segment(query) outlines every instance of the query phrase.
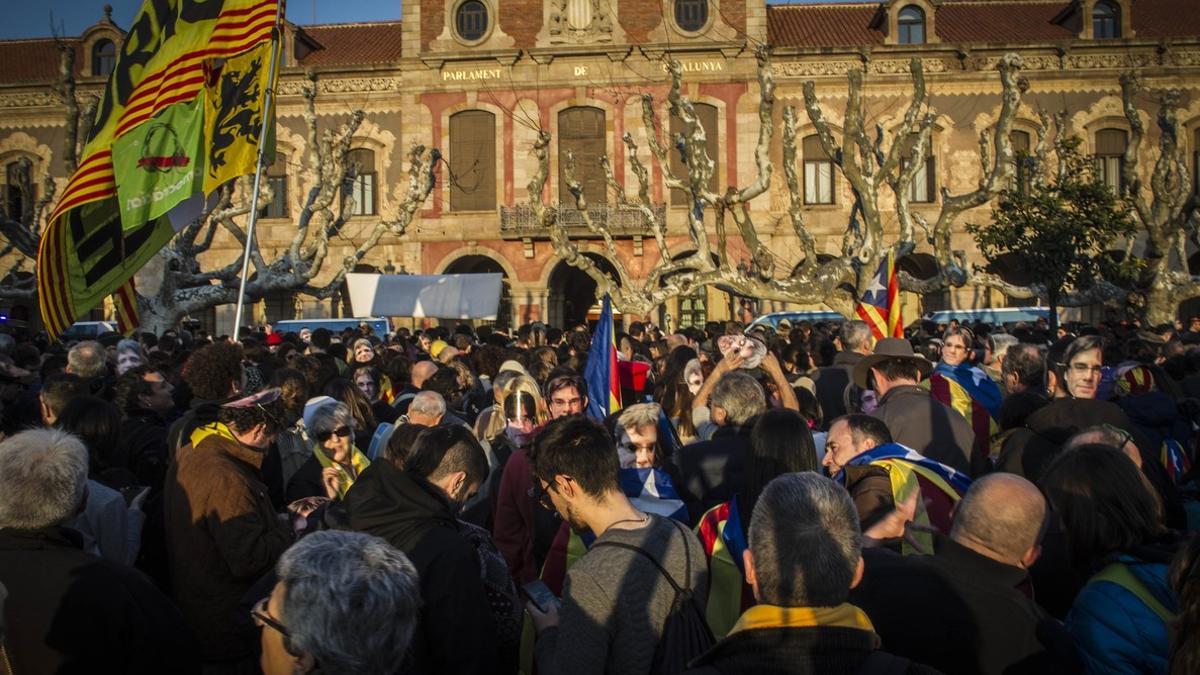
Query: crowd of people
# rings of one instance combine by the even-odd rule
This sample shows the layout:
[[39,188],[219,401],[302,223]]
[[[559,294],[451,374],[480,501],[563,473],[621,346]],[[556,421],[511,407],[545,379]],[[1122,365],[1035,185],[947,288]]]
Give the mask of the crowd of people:
[[182,329],[61,344],[39,335],[0,335],[0,673],[102,672],[439,674],[678,673],[1200,673],[1200,488],[1195,461],[1200,432],[1200,323],[1070,325],[1052,336],[1043,322],[1010,326],[917,324],[905,338],[876,338],[865,322],[710,323],[669,334],[637,320],[616,333],[616,361],[598,369],[589,326],[435,327],[376,336],[365,323],[356,330],[252,331],[239,342]]

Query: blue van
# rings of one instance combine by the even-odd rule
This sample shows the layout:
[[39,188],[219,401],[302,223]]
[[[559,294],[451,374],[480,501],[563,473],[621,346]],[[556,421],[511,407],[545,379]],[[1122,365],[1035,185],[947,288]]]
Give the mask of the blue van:
[[786,311],[770,313],[757,318],[747,327],[747,331],[755,327],[765,325],[775,330],[781,321],[786,320],[793,326],[802,321],[807,321],[811,323],[822,322],[843,322],[848,319],[838,312],[823,310],[807,310],[803,311]]
[[1033,323],[1040,319],[1049,321],[1050,313],[1049,307],[1032,306],[1025,307],[962,309],[930,312],[921,317],[921,321],[931,321],[938,324],[946,324],[953,320],[957,320],[960,324],[969,325],[980,322],[997,326],[1021,323]]

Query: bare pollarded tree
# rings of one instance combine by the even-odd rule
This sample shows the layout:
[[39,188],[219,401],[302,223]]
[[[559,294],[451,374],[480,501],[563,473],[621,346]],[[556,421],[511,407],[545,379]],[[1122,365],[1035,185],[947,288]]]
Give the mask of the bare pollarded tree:
[[[355,111],[339,129],[321,129],[316,111],[317,87],[315,75],[309,73],[309,82],[302,90],[310,178],[305,199],[288,246],[269,262],[261,251],[256,232],[249,251],[253,277],[246,284],[247,300],[253,302],[275,291],[297,291],[323,300],[338,292],[345,277],[387,233],[402,237],[417,211],[435,186],[434,170],[441,153],[415,144],[408,151],[408,186],[389,213],[380,219],[350,253],[338,261],[330,261],[330,239],[342,234],[352,216],[355,206],[351,188],[359,168],[349,159],[352,137],[365,117],[363,111]],[[149,297],[138,296],[143,326],[155,331],[175,324],[184,316],[218,305],[236,302],[242,261],[238,255],[218,269],[203,272],[195,265],[196,257],[210,249],[219,230],[225,230],[244,248],[246,240],[245,221],[250,212],[251,177],[244,177],[222,188],[214,206],[176,236],[161,253],[166,271],[162,285]],[[313,283],[327,264],[337,264],[335,275],[319,286]],[[265,204],[273,197],[265,182],[260,188],[260,203]]]
[[[331,262],[331,237],[345,237],[344,232],[355,210],[351,187],[359,169],[349,158],[351,140],[365,114],[356,110],[339,129],[322,128],[316,111],[317,87],[315,74],[301,91],[305,102],[308,179],[305,201],[288,246],[269,261],[263,252],[255,232],[250,248],[252,278],[247,283],[247,300],[253,302],[274,291],[295,291],[324,299],[339,291],[345,276],[385,234],[402,235],[435,185],[434,169],[441,156],[438,150],[414,144],[408,152],[409,178],[406,190],[394,200],[393,208],[366,233],[350,254]],[[186,316],[219,305],[236,302],[240,283],[241,257],[233,254],[224,266],[204,272],[197,259],[211,248],[222,230],[244,247],[251,201],[252,177],[243,177],[221,187],[199,218],[181,230],[151,263],[157,273],[148,276],[156,283],[139,288],[138,305],[143,329],[161,332]],[[0,297],[31,299],[35,292],[33,278],[19,280],[12,272],[33,271],[44,214],[55,196],[55,184],[48,175],[37,203],[24,199],[21,214],[0,214],[0,234],[4,240],[3,254],[18,253]],[[66,170],[68,176],[75,168],[78,139],[88,137],[86,120],[91,120],[94,103],[87,103],[81,113],[74,90],[72,50],[64,49],[62,72],[56,87],[68,112]],[[260,187],[259,204],[268,204],[274,195],[265,180]],[[337,269],[328,281],[318,286],[313,282],[331,264]],[[23,163],[23,194],[33,194],[29,181],[28,163]]]
[[[1151,171],[1149,197],[1139,174],[1139,158],[1145,130],[1134,100],[1141,87],[1134,72],[1126,72],[1121,79],[1123,110],[1131,130],[1129,143],[1123,156],[1122,171],[1127,178],[1126,199],[1133,207],[1144,243],[1143,270],[1133,290],[1137,295],[1129,298],[1151,324],[1169,323],[1174,321],[1178,305],[1183,301],[1200,296],[1200,277],[1189,273],[1186,249],[1189,239],[1200,245],[1200,210],[1180,136],[1182,131],[1178,116],[1180,92],[1176,90],[1152,92],[1158,104],[1156,120],[1159,131],[1158,155]],[[1131,240],[1126,252],[1129,256],[1138,240]]]
[[[915,249],[917,228],[922,229],[940,264],[938,274],[932,279],[901,278],[905,289],[921,292],[969,283],[964,253],[951,250],[951,229],[960,213],[995,199],[1009,179],[1014,161],[1009,136],[1024,85],[1019,76],[1021,58],[1010,53],[997,62],[1002,90],[1001,110],[990,136],[985,131],[980,140],[982,176],[976,189],[956,196],[943,189],[940,212],[931,223],[908,205],[908,192],[920,165],[903,159],[924,155],[935,119],[929,108],[923,70],[918,58],[910,63],[914,93],[899,126],[889,132],[877,125],[872,135],[866,124],[863,69],[849,71],[845,123],[839,140],[822,114],[812,81],[804,83],[805,107],[825,151],[849,181],[856,201],[842,241],[841,256],[820,260],[815,239],[804,222],[800,184],[796,170],[799,117],[792,105],[783,110],[783,167],[789,203],[786,216],[802,250],[799,264],[788,270],[779,269],[751,217],[750,201],[768,190],[774,170],[769,155],[774,132],[775,82],[767,49],[756,50],[759,91],[759,131],[755,154],[755,178],[750,185],[716,194],[709,187],[714,165],[705,148],[706,135],[691,101],[682,94],[683,69],[673,58],[666,61],[670,80],[667,112],[680,120],[682,131],[664,145],[650,95],[642,95],[642,117],[651,154],[657,159],[667,188],[683,190],[689,204],[686,230],[694,251],[674,260],[668,252],[668,228],[650,201],[650,174],[638,156],[638,146],[629,132],[623,138],[628,160],[637,181],[637,196],[631,198],[614,175],[607,157],[600,159],[608,187],[620,206],[640,210],[654,236],[660,260],[646,279],[633,279],[617,258],[612,231],[589,215],[586,196],[574,174],[574,157],[566,157],[566,184],[588,229],[603,238],[617,273],[613,278],[582,253],[557,218],[557,210],[539,200],[549,172],[549,133],[541,131],[533,151],[539,167],[528,187],[532,206],[551,233],[555,252],[596,280],[598,294],[610,293],[616,306],[626,313],[647,314],[670,298],[714,283],[747,297],[796,303],[822,303],[849,316],[883,257],[893,249],[899,258]],[[883,226],[883,191],[893,192],[900,229],[890,242]],[[750,255],[750,265],[736,263],[728,245],[735,234]],[[687,173],[675,175],[670,169],[670,152],[678,152]],[[705,211],[713,213],[715,244],[705,224]]]

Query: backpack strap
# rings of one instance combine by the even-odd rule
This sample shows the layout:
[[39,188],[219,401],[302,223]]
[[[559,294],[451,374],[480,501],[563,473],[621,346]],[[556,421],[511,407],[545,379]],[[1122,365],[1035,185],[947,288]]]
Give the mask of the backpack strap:
[[[685,586],[681,587],[670,574],[656,558],[640,547],[618,542],[595,542],[591,548],[604,547],[611,547],[625,549],[639,554],[651,562],[668,582],[677,595],[686,591],[690,591],[690,579],[685,579]],[[685,550],[686,572],[690,572],[690,555],[686,535],[683,542]],[[678,531],[678,527],[673,519],[668,519]]]
[[1164,622],[1169,624],[1174,617],[1174,613],[1170,612],[1131,571],[1128,565],[1120,562],[1115,562],[1108,565],[1088,581],[1089,585],[1095,582],[1106,581],[1117,585],[1130,592],[1136,597]]

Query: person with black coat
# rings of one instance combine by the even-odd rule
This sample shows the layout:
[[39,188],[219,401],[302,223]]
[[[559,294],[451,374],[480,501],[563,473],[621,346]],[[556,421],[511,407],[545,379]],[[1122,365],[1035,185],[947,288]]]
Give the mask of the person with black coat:
[[467,429],[454,425],[427,429],[419,435],[403,470],[387,459],[379,459],[366,468],[344,498],[350,529],[381,537],[406,554],[418,570],[422,596],[421,615],[412,644],[410,663],[406,663],[403,672],[456,675],[493,673],[504,668],[499,667],[496,628],[481,575],[478,555],[456,516],[487,474],[488,464],[482,448]]
[[19,433],[0,444],[0,583],[8,592],[3,604],[6,652],[13,672],[199,673],[195,641],[179,610],[143,575],[129,567],[83,552],[81,536],[62,525],[74,517],[86,498],[88,456],[81,441],[61,430],[35,429]]
[[866,551],[864,581],[850,593],[851,601],[867,612],[888,651],[929,665],[947,673],[975,674],[1066,673],[1080,672],[1081,664],[1067,630],[1031,599],[1032,588],[1028,569],[1041,554],[1040,537],[1047,515],[1045,500],[1035,485],[1017,475],[998,473],[976,480],[957,507],[950,537],[938,537],[931,556],[901,556],[880,548]]

